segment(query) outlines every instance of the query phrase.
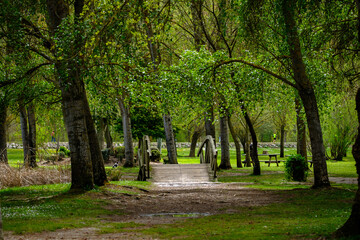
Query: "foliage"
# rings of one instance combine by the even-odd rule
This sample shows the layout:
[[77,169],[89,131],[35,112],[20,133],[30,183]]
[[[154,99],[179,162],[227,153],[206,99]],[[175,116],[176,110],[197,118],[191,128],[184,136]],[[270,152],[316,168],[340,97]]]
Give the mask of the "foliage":
[[62,152],[68,157],[70,156],[70,150],[69,150],[65,147],[64,146],[60,146],[59,151]]
[[106,171],[107,177],[109,181],[118,181],[120,180],[122,175],[121,171],[119,167],[115,168],[110,168],[106,169]]
[[119,146],[114,149],[115,155],[115,157],[119,159],[121,161],[124,157],[125,159],[125,147],[123,146]]
[[299,181],[306,181],[308,173],[309,167],[308,169],[308,164],[305,158],[298,154],[296,155],[292,155],[287,158],[285,164],[285,175],[286,179],[290,180]]
[[103,155],[104,162],[109,162],[110,152],[111,154],[111,149],[107,148],[108,149],[104,149],[100,152],[102,152],[102,157]]
[[161,159],[161,154],[158,148],[151,148],[151,153],[150,160],[153,161],[160,161]]

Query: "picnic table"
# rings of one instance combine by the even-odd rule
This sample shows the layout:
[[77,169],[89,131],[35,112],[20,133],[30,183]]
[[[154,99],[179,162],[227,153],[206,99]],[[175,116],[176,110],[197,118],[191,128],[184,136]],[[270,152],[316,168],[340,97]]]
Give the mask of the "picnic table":
[[[276,166],[279,166],[279,162],[281,162],[281,160],[279,160],[278,161],[277,156],[281,154],[258,154],[258,156],[269,156],[269,160],[259,160],[259,162],[263,162],[268,163],[268,165],[269,167],[271,163],[274,162],[278,165]],[[243,163],[246,163],[246,161],[243,161]],[[272,162],[273,157],[274,159]],[[251,162],[253,163],[252,160]]]

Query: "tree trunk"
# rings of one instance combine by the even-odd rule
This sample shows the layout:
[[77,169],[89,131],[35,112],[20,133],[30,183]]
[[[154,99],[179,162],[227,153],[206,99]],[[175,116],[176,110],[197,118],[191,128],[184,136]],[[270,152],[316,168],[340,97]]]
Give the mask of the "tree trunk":
[[99,127],[97,132],[98,138],[99,143],[101,151],[104,147],[104,131],[105,133],[104,119],[100,117],[99,122]]
[[[66,57],[64,61],[58,61],[55,65],[56,74],[60,87],[62,99],[62,108],[64,120],[66,126],[71,154],[71,168],[72,182],[71,189],[77,189],[88,190],[94,187],[93,169],[89,141],[86,118],[86,112],[88,108],[85,104],[84,97],[86,97],[84,83],[82,78],[81,67],[82,60],[76,53],[80,50],[83,44],[81,40],[81,29],[77,29],[80,14],[85,3],[81,0],[75,0],[73,4],[75,8],[75,28],[77,28],[74,33],[76,40],[70,52],[73,55]],[[63,0],[47,0],[47,21],[51,35],[55,37],[58,26],[62,23],[63,19],[69,16],[69,7]],[[58,38],[62,37],[60,32]],[[94,139],[97,143],[97,138]]]
[[231,118],[229,115],[228,120],[228,124],[230,132],[234,141],[235,146],[236,150],[236,156],[237,168],[242,168],[241,153],[241,144],[238,137],[235,132],[234,128],[232,124]]
[[24,164],[25,166],[29,166],[29,141],[28,143],[29,137],[29,133],[28,129],[27,116],[26,109],[21,102],[19,105],[20,115],[20,119],[21,131],[23,147],[24,160]]
[[220,141],[221,149],[221,162],[219,166],[220,169],[231,169],[230,157],[229,140],[228,121],[228,117],[225,115],[220,117],[220,129],[221,143]]
[[124,100],[119,98],[119,101],[118,101],[121,112],[122,118],[123,132],[124,136],[125,156],[125,160],[124,167],[133,167],[134,165],[134,158],[133,145],[133,141],[131,129],[131,123],[129,106],[125,106]]
[[7,107],[6,105],[2,103],[0,106],[0,163],[4,163],[8,164],[7,152],[7,148],[6,129],[6,123],[7,111]]
[[106,182],[107,184],[107,178],[105,168],[104,161],[97,135],[95,125],[92,118],[87,98],[85,88],[83,92],[83,97],[84,111],[86,122],[86,126],[89,142],[93,172],[94,183],[98,186],[103,186]]
[[0,240],[4,240],[3,233],[3,226],[2,219],[1,206],[0,207]]
[[36,167],[37,167],[36,160],[36,148],[37,150],[36,143],[36,125],[35,110],[33,104],[29,104],[27,111],[28,115],[29,131],[28,139],[29,147],[29,156],[28,163],[27,165],[33,168]]
[[299,154],[307,159],[307,155],[306,138],[306,129],[305,122],[304,122],[302,114],[301,115],[302,106],[298,97],[295,98],[296,115],[297,135],[297,154]]
[[175,141],[174,136],[172,125],[171,118],[170,114],[164,114],[163,116],[165,133],[166,139],[166,143],[168,154],[168,159],[170,164],[178,164],[177,159],[176,145]]
[[247,167],[251,167],[251,163],[250,150],[250,146],[251,142],[249,137],[248,130],[247,132],[246,142],[245,144],[244,151],[246,148],[245,162],[246,160],[245,166]]
[[257,143],[258,144],[256,133],[250,118],[244,106],[242,105],[241,104],[241,108],[248,127],[251,135],[252,141],[252,149],[250,150],[250,154],[254,165],[253,168],[253,175],[259,175],[261,174],[260,163],[258,157]]
[[302,100],[306,115],[309,131],[311,142],[314,171],[314,183],[313,188],[328,187],[330,184],[328,177],[323,138],[317,104],[315,93],[311,83],[306,73],[305,65],[302,58],[300,42],[297,30],[297,26],[294,17],[295,2],[291,1],[283,1],[282,6],[282,13],[284,17],[287,36],[286,40],[289,46],[292,65],[292,69],[296,83],[296,86],[299,92],[300,97]]
[[197,129],[196,128],[192,136],[191,141],[190,150],[189,157],[195,157],[195,154],[197,142],[200,137],[201,133],[201,130]]
[[113,147],[113,142],[110,132],[108,120],[109,119],[103,118],[104,123],[105,127],[105,136],[106,144],[106,148],[112,149]]
[[215,132],[214,118],[213,107],[211,106],[205,114],[205,126],[206,136],[209,135],[211,135],[213,138],[214,142],[214,146],[216,147],[216,143]]
[[284,149],[285,133],[285,125],[282,124],[280,128],[280,157],[282,157],[283,159],[284,155]]
[[360,236],[360,88],[358,88],[356,96],[356,108],[358,119],[358,134],[356,138],[355,142],[352,148],[352,153],[356,163],[355,165],[358,176],[358,189],[356,193],[354,202],[352,208],[351,214],[349,218],[342,227],[337,230],[334,234],[334,238],[342,238],[354,236]]

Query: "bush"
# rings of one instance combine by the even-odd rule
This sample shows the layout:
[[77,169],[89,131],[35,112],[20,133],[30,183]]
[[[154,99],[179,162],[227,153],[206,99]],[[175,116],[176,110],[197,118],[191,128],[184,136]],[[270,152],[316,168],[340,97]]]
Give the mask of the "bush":
[[116,157],[121,161],[124,157],[125,159],[125,147],[123,146],[118,146],[120,147],[116,147],[115,150],[115,157]]
[[69,157],[70,155],[70,150],[69,150],[65,147],[64,146],[60,146],[59,151],[64,153],[65,155],[65,156]]
[[150,160],[153,161],[160,161],[161,159],[161,154],[158,148],[151,148],[151,153]]
[[106,173],[107,173],[108,180],[111,181],[119,181],[121,177],[121,173],[120,168],[110,168],[112,169],[107,169]]
[[305,158],[298,154],[296,155],[292,155],[288,157],[285,163],[285,176],[287,180],[302,181],[306,181],[308,173],[309,167],[308,169],[308,164]]
[[109,148],[101,150],[104,162],[109,162],[110,152],[111,152]]

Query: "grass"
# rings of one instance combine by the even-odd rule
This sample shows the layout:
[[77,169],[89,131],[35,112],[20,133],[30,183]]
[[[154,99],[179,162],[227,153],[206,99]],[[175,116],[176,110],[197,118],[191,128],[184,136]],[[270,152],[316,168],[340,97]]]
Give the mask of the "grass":
[[[130,232],[161,239],[177,238],[182,239],[314,239],[321,237],[328,237],[346,221],[351,211],[351,207],[357,185],[351,184],[332,184],[333,188],[320,190],[311,190],[313,175],[311,171],[307,182],[303,183],[287,182],[284,177],[284,164],[280,163],[278,168],[274,163],[269,167],[261,162],[262,176],[252,176],[252,168],[235,169],[235,151],[231,149],[231,161],[233,169],[219,171],[219,182],[240,182],[245,183],[247,187],[268,191],[278,196],[282,201],[265,206],[247,207],[241,207],[231,214],[221,214],[194,218],[190,216],[178,216],[176,224],[146,224],[115,222],[109,221],[109,215],[124,213],[115,213],[108,210],[107,206],[113,203],[109,200],[99,197],[103,192],[105,196],[110,192],[120,200],[123,194],[130,195],[139,194],[139,189],[150,190],[152,186],[150,182],[124,181],[112,181],[110,187],[101,187],[86,193],[76,193],[69,192],[70,184],[57,184],[37,186],[17,187],[0,190],[0,199],[2,207],[3,227],[5,231],[12,231],[17,234],[87,227],[97,227],[99,234]],[[328,171],[330,176],[341,177],[356,177],[355,164],[354,160],[350,154],[342,162],[328,161]],[[179,163],[199,163],[199,159],[186,157],[190,149],[179,149],[178,154]],[[9,159],[10,164],[16,163],[22,155],[22,151],[16,150],[10,150]],[[134,175],[138,173],[138,168],[120,168],[122,174]],[[269,149],[269,153],[278,153],[276,149]],[[260,160],[267,160],[268,156],[260,156]],[[284,154],[289,155],[295,149],[288,149],[289,154]]]
[[163,239],[179,238],[180,239],[306,239],[310,238],[315,239],[321,236],[328,236],[340,226],[348,217],[350,213],[350,200],[354,195],[350,192],[338,189],[324,190],[297,190],[279,192],[287,200],[283,203],[278,203],[260,207],[243,207],[238,209],[239,213],[229,214],[223,214],[199,218],[191,219],[175,224],[169,224],[156,226],[151,228],[142,230],[142,232]]

